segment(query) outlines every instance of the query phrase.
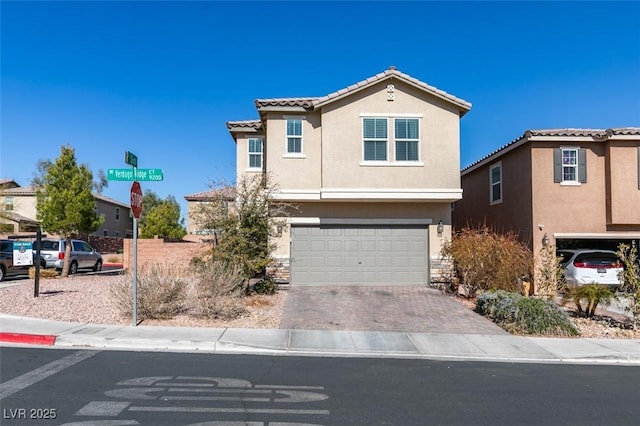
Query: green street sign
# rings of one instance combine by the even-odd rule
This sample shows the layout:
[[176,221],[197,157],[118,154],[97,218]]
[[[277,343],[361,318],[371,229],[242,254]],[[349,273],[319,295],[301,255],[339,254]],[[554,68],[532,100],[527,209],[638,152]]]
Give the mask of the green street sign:
[[125,163],[134,167],[137,167],[138,162],[136,161],[138,160],[137,156],[132,153],[128,151],[125,151],[124,157],[125,161]]
[[107,179],[113,181],[163,181],[163,169],[131,169],[125,168],[123,169],[108,169]]

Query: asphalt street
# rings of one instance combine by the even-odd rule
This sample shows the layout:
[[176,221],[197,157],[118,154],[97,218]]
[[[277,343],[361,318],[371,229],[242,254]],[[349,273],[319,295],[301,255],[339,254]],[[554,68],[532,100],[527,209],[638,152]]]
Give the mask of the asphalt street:
[[635,366],[592,366],[552,364],[443,361],[408,359],[269,356],[151,352],[133,352],[6,347],[0,347],[1,425],[124,424],[169,425],[364,425],[494,425],[498,424],[541,425],[636,425],[640,409],[640,369]]

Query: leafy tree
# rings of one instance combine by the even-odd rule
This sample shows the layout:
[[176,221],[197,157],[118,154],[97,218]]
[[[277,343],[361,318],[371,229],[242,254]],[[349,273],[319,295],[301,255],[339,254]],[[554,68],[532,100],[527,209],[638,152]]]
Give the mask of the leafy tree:
[[150,209],[146,215],[144,225],[141,227],[140,234],[142,238],[152,238],[155,236],[178,239],[182,239],[186,234],[186,230],[184,226],[184,220],[180,218],[180,207],[174,196],[168,196],[165,200]]
[[274,200],[273,194],[277,189],[269,175],[257,175],[243,178],[237,183],[235,193],[235,203],[228,209],[229,185],[213,183],[212,187],[218,189],[210,202],[201,204],[194,213],[194,217],[200,228],[214,230],[219,236],[211,254],[213,259],[241,266],[243,277],[247,280],[257,275],[272,262],[271,254],[275,248],[275,238],[278,226],[284,226],[285,220],[291,209],[296,209],[294,205]]
[[[40,161],[37,166],[39,173],[33,180],[37,198],[37,218],[45,230],[59,235],[68,241],[79,233],[91,233],[98,229],[104,219],[96,214],[96,202],[91,190],[94,186],[92,173],[86,164],[77,165],[74,149],[68,145],[61,147],[60,156],[54,161]],[[64,277],[68,275],[71,252],[71,244],[66,244],[62,276]]]
[[624,268],[619,274],[619,278],[622,283],[622,288],[625,294],[624,296],[629,302],[627,309],[633,315],[633,325],[634,331],[637,327],[638,321],[640,318],[640,259],[638,256],[638,248],[635,241],[631,245],[625,244],[619,244],[617,255],[622,261]]
[[141,214],[140,218],[138,222],[139,227],[142,228],[145,224],[147,213],[153,210],[157,206],[161,204],[164,200],[151,190],[145,190],[143,197],[143,210]]

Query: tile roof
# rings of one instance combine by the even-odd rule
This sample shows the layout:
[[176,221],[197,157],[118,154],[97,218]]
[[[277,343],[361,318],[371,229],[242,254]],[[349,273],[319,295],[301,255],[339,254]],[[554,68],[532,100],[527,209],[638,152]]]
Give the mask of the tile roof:
[[18,186],[18,187],[2,189],[2,194],[5,195],[35,195],[35,190],[33,186],[23,186],[25,187]]
[[12,221],[17,222],[25,222],[38,223],[38,221],[34,219],[24,216],[14,212],[8,211],[4,211],[0,213],[0,216],[4,217]]
[[209,201],[221,198],[225,200],[231,201],[235,200],[236,193],[234,187],[224,187],[226,188],[214,189],[200,192],[192,194],[185,195],[184,198],[188,201]]
[[322,97],[304,97],[282,98],[256,99],[255,103],[258,110],[270,107],[299,107],[307,109],[315,109],[335,100],[351,94],[384,80],[393,78],[397,78],[436,96],[446,100],[455,104],[461,109],[462,115],[471,109],[471,103],[450,94],[433,86],[427,84],[413,77],[398,70],[393,66],[388,69],[380,73]]
[[226,122],[226,127],[230,130],[246,128],[261,129],[262,127],[262,122],[259,120],[246,120],[242,121],[230,121]]
[[536,129],[526,130],[522,135],[497,149],[478,160],[465,167],[461,171],[463,173],[475,167],[491,158],[496,156],[503,151],[512,146],[518,143],[523,143],[528,141],[533,137],[583,137],[592,138],[596,141],[604,141],[613,136],[627,135],[636,136],[640,136],[640,127],[625,127],[621,128],[599,129],[564,128],[554,129]]
[[260,109],[271,106],[280,107],[300,107],[310,109],[313,107],[315,101],[321,98],[315,97],[295,97],[293,98],[280,98],[258,99],[255,100],[255,104],[258,109]]

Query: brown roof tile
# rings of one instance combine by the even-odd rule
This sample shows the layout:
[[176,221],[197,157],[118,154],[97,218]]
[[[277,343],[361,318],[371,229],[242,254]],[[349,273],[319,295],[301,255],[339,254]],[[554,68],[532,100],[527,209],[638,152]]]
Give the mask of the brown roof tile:
[[235,200],[236,193],[234,187],[224,187],[226,188],[214,189],[186,195],[183,197],[188,201],[209,201],[221,198],[225,200],[231,201]]
[[261,129],[262,128],[262,124],[260,120],[245,120],[243,121],[230,121],[226,122],[226,125],[229,130],[239,129],[244,128]]
[[313,102],[319,98],[316,97],[298,97],[294,98],[279,98],[257,99],[255,100],[255,104],[258,109],[271,106],[280,107],[295,107],[310,108],[313,106]]

